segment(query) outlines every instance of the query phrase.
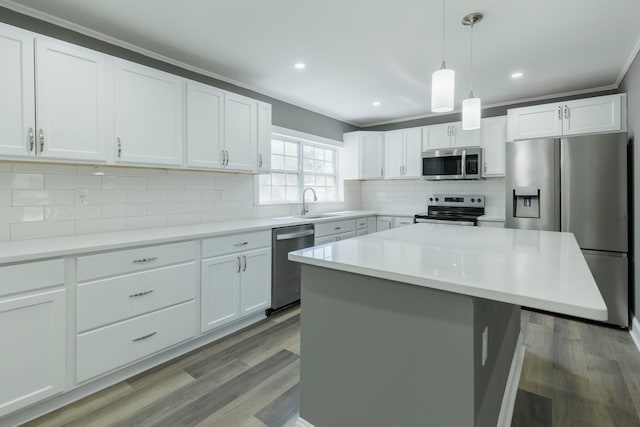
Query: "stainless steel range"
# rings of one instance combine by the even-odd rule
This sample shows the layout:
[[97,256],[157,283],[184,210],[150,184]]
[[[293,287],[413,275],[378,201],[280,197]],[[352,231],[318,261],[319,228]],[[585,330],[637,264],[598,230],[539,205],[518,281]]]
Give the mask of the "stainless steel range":
[[427,197],[427,212],[414,215],[414,223],[426,223],[443,224],[467,226],[477,226],[477,218],[485,214],[485,196],[480,194],[470,195],[433,194]]

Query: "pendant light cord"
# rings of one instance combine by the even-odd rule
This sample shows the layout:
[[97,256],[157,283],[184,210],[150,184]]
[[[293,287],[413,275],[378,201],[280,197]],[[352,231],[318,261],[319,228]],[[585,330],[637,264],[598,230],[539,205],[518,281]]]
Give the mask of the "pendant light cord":
[[446,68],[445,55],[445,0],[443,0],[442,3],[442,33],[442,64],[441,68],[444,69]]
[[470,26],[471,28],[471,33],[470,54],[470,98],[473,98],[473,37],[474,33],[473,32],[474,26],[473,22]]

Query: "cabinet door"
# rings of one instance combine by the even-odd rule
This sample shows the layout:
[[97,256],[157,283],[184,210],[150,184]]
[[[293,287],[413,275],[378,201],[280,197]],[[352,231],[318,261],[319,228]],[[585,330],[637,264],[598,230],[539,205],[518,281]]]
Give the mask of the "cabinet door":
[[39,157],[48,158],[106,162],[106,106],[105,55],[65,43],[46,39],[36,39],[36,50],[37,126],[38,124],[36,149]]
[[440,125],[426,126],[423,130],[423,151],[427,150],[445,148],[450,148],[451,144],[450,139],[450,124],[444,124]]
[[510,131],[509,140],[516,140],[558,136],[562,134],[562,104],[545,104],[530,107],[526,107],[514,109],[508,111],[508,116]]
[[393,217],[393,228],[397,228],[410,225],[413,224],[413,218],[411,217]]
[[271,151],[271,138],[272,116],[272,107],[270,103],[258,102],[258,139],[257,166],[259,171],[270,171]]
[[320,237],[316,237],[314,242],[314,246],[322,245],[328,243],[332,243],[336,241],[336,237],[335,235],[331,235],[331,236]]
[[0,300],[0,339],[3,344],[0,356],[0,417],[8,413],[63,391],[65,386],[65,349],[66,345],[65,332],[65,289],[60,289],[26,296],[14,297]]
[[407,129],[403,132],[404,152],[404,178],[416,178],[421,177],[422,171],[422,160],[421,156],[422,148],[422,128]]
[[338,241],[346,240],[352,238],[356,237],[356,231],[349,231],[351,232],[341,233],[335,236],[335,240]]
[[591,133],[600,132],[607,132],[623,130],[621,119],[621,103],[622,95],[612,95],[608,96],[596,97],[566,102],[563,106],[563,136]]
[[186,136],[187,146],[187,165],[192,167],[211,168],[222,168],[222,151],[224,147],[224,91],[207,85],[194,82],[187,82],[187,99],[186,122],[187,132]]
[[118,60],[115,65],[115,120],[116,156],[117,161],[123,163],[178,166],[182,164],[183,150],[183,80],[176,76],[136,64]]
[[367,223],[368,221],[367,228],[367,234],[375,233],[377,230],[377,221],[375,216],[371,217],[369,217]]
[[480,146],[480,129],[468,130],[463,130],[461,122],[450,123],[451,147],[459,147]]
[[393,218],[391,217],[379,216],[381,217],[377,217],[376,230],[379,231],[387,230],[392,228],[393,226]]
[[268,248],[256,250],[242,253],[241,297],[240,299],[241,303],[240,316],[248,315],[263,310],[271,306],[271,250]]
[[216,328],[238,319],[240,315],[240,296],[241,258],[240,254],[235,254],[202,261],[201,315],[201,332]]
[[359,154],[360,158],[360,179],[381,179],[384,175],[384,133],[380,132],[362,132],[359,134],[360,140],[359,146],[360,150]]
[[30,34],[0,23],[0,56],[2,60],[2,66],[0,66],[0,155],[22,157],[33,157],[35,153],[35,104],[34,81],[34,39]]
[[253,170],[256,168],[257,146],[257,101],[250,98],[230,93],[225,93],[225,147],[228,158],[226,167],[230,169],[241,170]]
[[385,158],[384,178],[398,178],[403,176],[404,168],[404,155],[403,132],[402,130],[387,132],[385,136],[385,141],[384,145],[385,149],[385,153],[384,160]]
[[505,152],[507,136],[507,120],[506,116],[482,119],[481,132],[481,144],[484,148],[483,152],[484,158],[484,176],[505,176]]

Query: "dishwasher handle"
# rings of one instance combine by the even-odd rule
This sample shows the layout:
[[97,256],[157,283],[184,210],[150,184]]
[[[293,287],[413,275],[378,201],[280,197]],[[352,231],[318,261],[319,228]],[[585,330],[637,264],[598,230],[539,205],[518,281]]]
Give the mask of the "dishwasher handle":
[[285,240],[289,240],[293,239],[307,236],[314,235],[315,231],[313,230],[304,230],[306,231],[295,232],[276,235],[276,240],[278,241]]

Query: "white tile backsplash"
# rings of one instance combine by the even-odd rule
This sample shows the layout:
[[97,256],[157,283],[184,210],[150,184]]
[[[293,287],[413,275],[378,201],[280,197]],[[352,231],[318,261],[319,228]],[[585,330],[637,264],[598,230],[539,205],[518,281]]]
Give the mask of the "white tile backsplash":
[[[103,166],[42,164],[0,161],[0,241],[17,240],[115,231],[261,217],[278,217],[299,214],[301,204],[254,206],[254,175],[244,174]],[[311,204],[311,212],[347,210],[361,208],[361,182],[348,180],[345,184],[345,202],[335,203]],[[84,201],[79,195],[86,190]]]

